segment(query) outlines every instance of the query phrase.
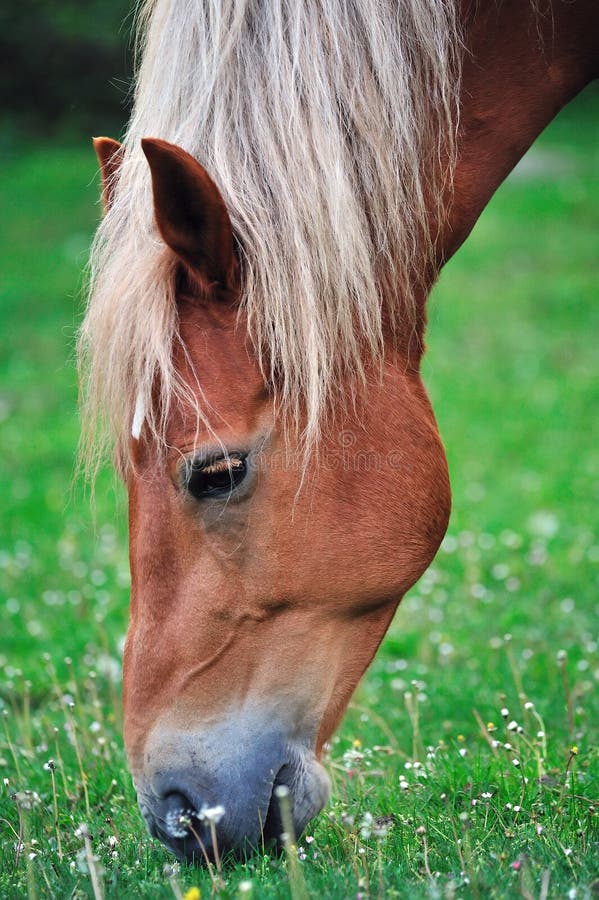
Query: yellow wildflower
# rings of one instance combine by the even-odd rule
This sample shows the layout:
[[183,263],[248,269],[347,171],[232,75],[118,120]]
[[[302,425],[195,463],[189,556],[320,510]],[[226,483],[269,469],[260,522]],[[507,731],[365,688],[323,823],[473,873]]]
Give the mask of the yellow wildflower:
[[183,896],[183,900],[201,900],[201,893],[198,887],[195,886],[190,888],[185,892]]

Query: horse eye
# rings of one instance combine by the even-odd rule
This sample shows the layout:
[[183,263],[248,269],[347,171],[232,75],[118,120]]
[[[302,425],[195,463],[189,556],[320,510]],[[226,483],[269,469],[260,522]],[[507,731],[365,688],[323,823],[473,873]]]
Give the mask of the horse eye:
[[247,465],[246,456],[238,453],[233,454],[206,462],[191,462],[187,467],[185,485],[188,492],[197,500],[227,497],[243,480],[247,473]]

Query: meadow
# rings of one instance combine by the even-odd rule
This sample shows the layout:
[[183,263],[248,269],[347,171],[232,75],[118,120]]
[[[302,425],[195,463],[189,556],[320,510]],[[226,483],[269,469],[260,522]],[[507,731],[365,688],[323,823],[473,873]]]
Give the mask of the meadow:
[[560,114],[487,208],[469,241],[445,270],[431,300],[426,377],[448,454],[455,496],[450,530],[433,565],[402,603],[392,627],[326,755],[334,792],[329,805],[283,858],[257,853],[243,864],[224,861],[221,871],[180,867],[145,831],[127,770],[121,739],[120,677],[128,598],[126,510],[122,489],[108,470],[99,477],[94,516],[84,486],[72,480],[78,431],[74,336],[81,313],[80,274],[99,209],[96,167],[90,145],[74,142],[40,144],[9,138],[0,143],[4,177],[1,257],[0,402],[0,609],[0,705],[4,716],[0,742],[0,897],[68,897],[210,897],[591,898],[599,892],[599,596],[599,495],[597,339],[599,93],[591,89]]

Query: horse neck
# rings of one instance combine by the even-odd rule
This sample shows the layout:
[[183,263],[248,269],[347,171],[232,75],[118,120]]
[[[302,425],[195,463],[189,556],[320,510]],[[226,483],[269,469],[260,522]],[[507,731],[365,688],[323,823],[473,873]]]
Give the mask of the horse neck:
[[549,0],[530,4],[519,0],[504,0],[500,3],[474,3],[470,0],[463,0],[464,37],[466,50],[463,67],[457,164],[453,184],[453,194],[440,264],[448,260],[466,238],[492,195],[547,124],[586,84],[599,75],[599,4],[594,0]]

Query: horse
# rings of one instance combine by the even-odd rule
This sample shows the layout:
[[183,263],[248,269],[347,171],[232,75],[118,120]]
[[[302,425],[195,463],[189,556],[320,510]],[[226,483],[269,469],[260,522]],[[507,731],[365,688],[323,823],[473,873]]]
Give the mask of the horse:
[[110,445],[129,495],[131,611],[123,662],[124,739],[139,804],[148,829],[182,860],[211,859],[216,852],[242,853],[278,840],[282,831],[276,789],[289,792],[293,828],[298,835],[327,802],[330,784],[321,757],[403,596],[429,566],[444,536],[450,512],[450,485],[442,442],[420,373],[428,295],[442,267],[467,237],[489,199],[550,119],[598,73],[599,8],[592,0],[480,3],[469,0],[204,0],[148,0],[139,15],[140,55],[132,117],[123,145],[106,137],[94,140],[102,175],[105,214],[92,249],[90,296],[80,338],[84,412],[83,452],[91,469]]

